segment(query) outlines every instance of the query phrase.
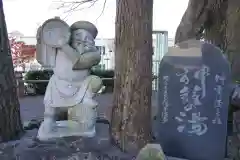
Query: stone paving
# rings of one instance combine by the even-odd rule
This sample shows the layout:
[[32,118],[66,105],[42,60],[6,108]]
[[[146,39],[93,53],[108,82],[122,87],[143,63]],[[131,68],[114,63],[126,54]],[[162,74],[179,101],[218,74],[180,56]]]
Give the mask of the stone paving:
[[[43,96],[28,96],[20,99],[20,103],[21,107],[20,106],[21,116],[23,121],[29,121],[33,119],[42,119],[43,117],[44,109],[43,100]],[[110,111],[112,106],[113,98],[113,97],[112,93],[108,93],[100,95],[99,95],[95,97],[95,98],[99,104],[98,110],[100,115],[105,115],[109,118]],[[152,104],[154,106],[156,106],[156,92],[153,92]],[[153,113],[156,113],[156,111],[153,111]],[[155,107],[154,107],[155,109],[157,108]]]
[[[79,160],[86,159],[93,160],[97,159],[116,160],[128,160],[132,159],[133,155],[125,154],[120,151],[116,146],[112,145],[111,140],[109,134],[109,126],[108,121],[104,121],[101,123],[97,123],[96,129],[97,131],[97,136],[93,138],[85,139],[70,137],[72,138],[62,138],[55,141],[57,142],[47,143],[40,142],[36,140],[37,129],[27,131],[25,135],[19,140],[0,144],[0,160],[55,160]],[[23,122],[34,120],[33,122],[42,120],[44,111],[43,96],[29,96],[20,99],[20,103],[21,117]],[[99,115],[106,117],[107,120],[110,119],[110,112],[113,98],[112,94],[102,94],[104,95],[99,95],[95,98],[99,103]],[[153,104],[155,104],[155,98],[153,98]],[[156,95],[153,93],[153,97]]]
[[[0,148],[1,150],[0,159],[3,160],[15,160],[13,159],[20,160],[82,160],[87,159],[85,160],[106,159],[113,159],[114,155],[116,160],[120,159],[125,160],[133,159],[130,155],[121,153],[117,148],[113,146],[108,142],[102,142],[98,140],[102,138],[82,139],[73,137],[69,138],[56,139],[56,141],[47,143],[41,142],[35,139],[33,135],[37,133],[37,130],[32,130],[20,140],[5,144],[5,145],[2,144]],[[118,155],[118,159],[116,158]]]

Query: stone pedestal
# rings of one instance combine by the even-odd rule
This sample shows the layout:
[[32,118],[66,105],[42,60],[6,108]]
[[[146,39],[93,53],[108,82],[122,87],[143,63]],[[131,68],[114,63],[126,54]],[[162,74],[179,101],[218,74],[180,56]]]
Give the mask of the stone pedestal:
[[38,132],[38,139],[42,141],[46,141],[53,140],[57,138],[69,137],[73,136],[90,137],[94,137],[96,133],[95,128],[94,128],[90,131],[86,132],[82,132],[82,131],[77,128],[79,128],[79,124],[77,122],[69,120],[65,121],[56,121],[56,126],[54,126],[52,130],[47,132],[44,127],[45,127],[45,125],[41,125]]

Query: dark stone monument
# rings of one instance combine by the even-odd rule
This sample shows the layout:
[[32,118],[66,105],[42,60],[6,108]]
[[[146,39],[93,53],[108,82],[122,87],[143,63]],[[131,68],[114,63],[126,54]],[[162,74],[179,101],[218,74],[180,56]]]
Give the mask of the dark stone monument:
[[213,45],[194,40],[190,40],[182,43],[179,47],[170,48],[168,53],[166,54],[161,62],[159,70],[159,81],[158,104],[159,108],[157,117],[158,123],[158,131],[157,140],[161,145],[166,155],[174,157],[183,158],[191,160],[224,160],[225,155],[227,132],[228,106],[231,89],[230,88],[230,67],[228,62],[221,51]]

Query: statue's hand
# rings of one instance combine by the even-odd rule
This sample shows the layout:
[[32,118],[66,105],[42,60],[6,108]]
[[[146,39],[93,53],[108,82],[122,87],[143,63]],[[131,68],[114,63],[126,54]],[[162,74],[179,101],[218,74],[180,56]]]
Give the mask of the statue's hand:
[[83,53],[92,52],[97,52],[98,50],[96,46],[92,45],[86,45],[85,44]]
[[76,63],[76,60],[77,62],[80,57],[82,55],[75,49],[71,46],[67,44],[60,47],[62,48],[60,48],[67,56],[73,63]]

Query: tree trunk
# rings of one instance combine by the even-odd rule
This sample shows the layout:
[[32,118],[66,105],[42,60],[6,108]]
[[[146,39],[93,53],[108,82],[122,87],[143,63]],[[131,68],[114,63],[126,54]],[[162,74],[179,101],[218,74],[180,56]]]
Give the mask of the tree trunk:
[[226,15],[226,38],[227,44],[226,51],[231,64],[232,74],[233,81],[234,80],[240,80],[240,44],[239,46],[240,38],[240,1],[238,0],[228,0],[228,7]]
[[[225,46],[224,42],[225,28],[224,29],[225,15],[228,1],[222,0],[201,0],[203,1],[195,0],[189,0],[188,8],[187,8],[177,29],[175,39],[175,43],[178,43],[185,40],[195,38],[199,38],[198,35],[199,34],[203,35],[206,40],[210,41],[220,47],[224,47]],[[205,31],[204,35],[203,31]]]
[[206,7],[208,4],[207,0],[189,0],[188,6],[185,12],[177,29],[175,37],[175,43],[177,43],[188,40],[188,39],[197,38],[197,34],[200,29],[201,31],[201,28],[205,22],[206,20]]
[[153,51],[152,46],[152,20],[153,0],[118,0],[115,29],[115,78],[116,78],[114,86],[114,104],[112,114],[112,119],[111,126],[113,138],[115,141],[123,151],[137,151],[145,145],[151,138],[151,106],[152,84],[152,55]]
[[177,43],[187,39],[196,37],[196,32],[199,28],[203,27],[204,31],[205,31],[204,35],[204,39],[214,44],[222,49],[228,56],[231,66],[232,72],[232,76],[233,80],[240,80],[240,49],[239,45],[240,35],[240,0],[206,0],[202,1],[196,0],[190,0],[188,7],[184,14],[180,24],[178,27],[176,34],[175,41]]
[[226,14],[228,3],[228,1],[224,1],[222,0],[215,2],[215,0],[211,0],[211,2],[209,6],[210,9],[208,9],[207,17],[206,21],[208,22],[207,25],[204,26],[205,31],[204,38],[208,41],[222,49],[224,51],[226,51],[227,44],[226,41]]
[[3,10],[2,1],[3,0],[0,0],[0,48],[1,46],[0,55],[0,141],[6,141],[14,139],[23,131],[20,116],[20,107],[17,95],[16,85],[15,74],[14,76],[13,66],[10,48],[6,26],[5,18]]

